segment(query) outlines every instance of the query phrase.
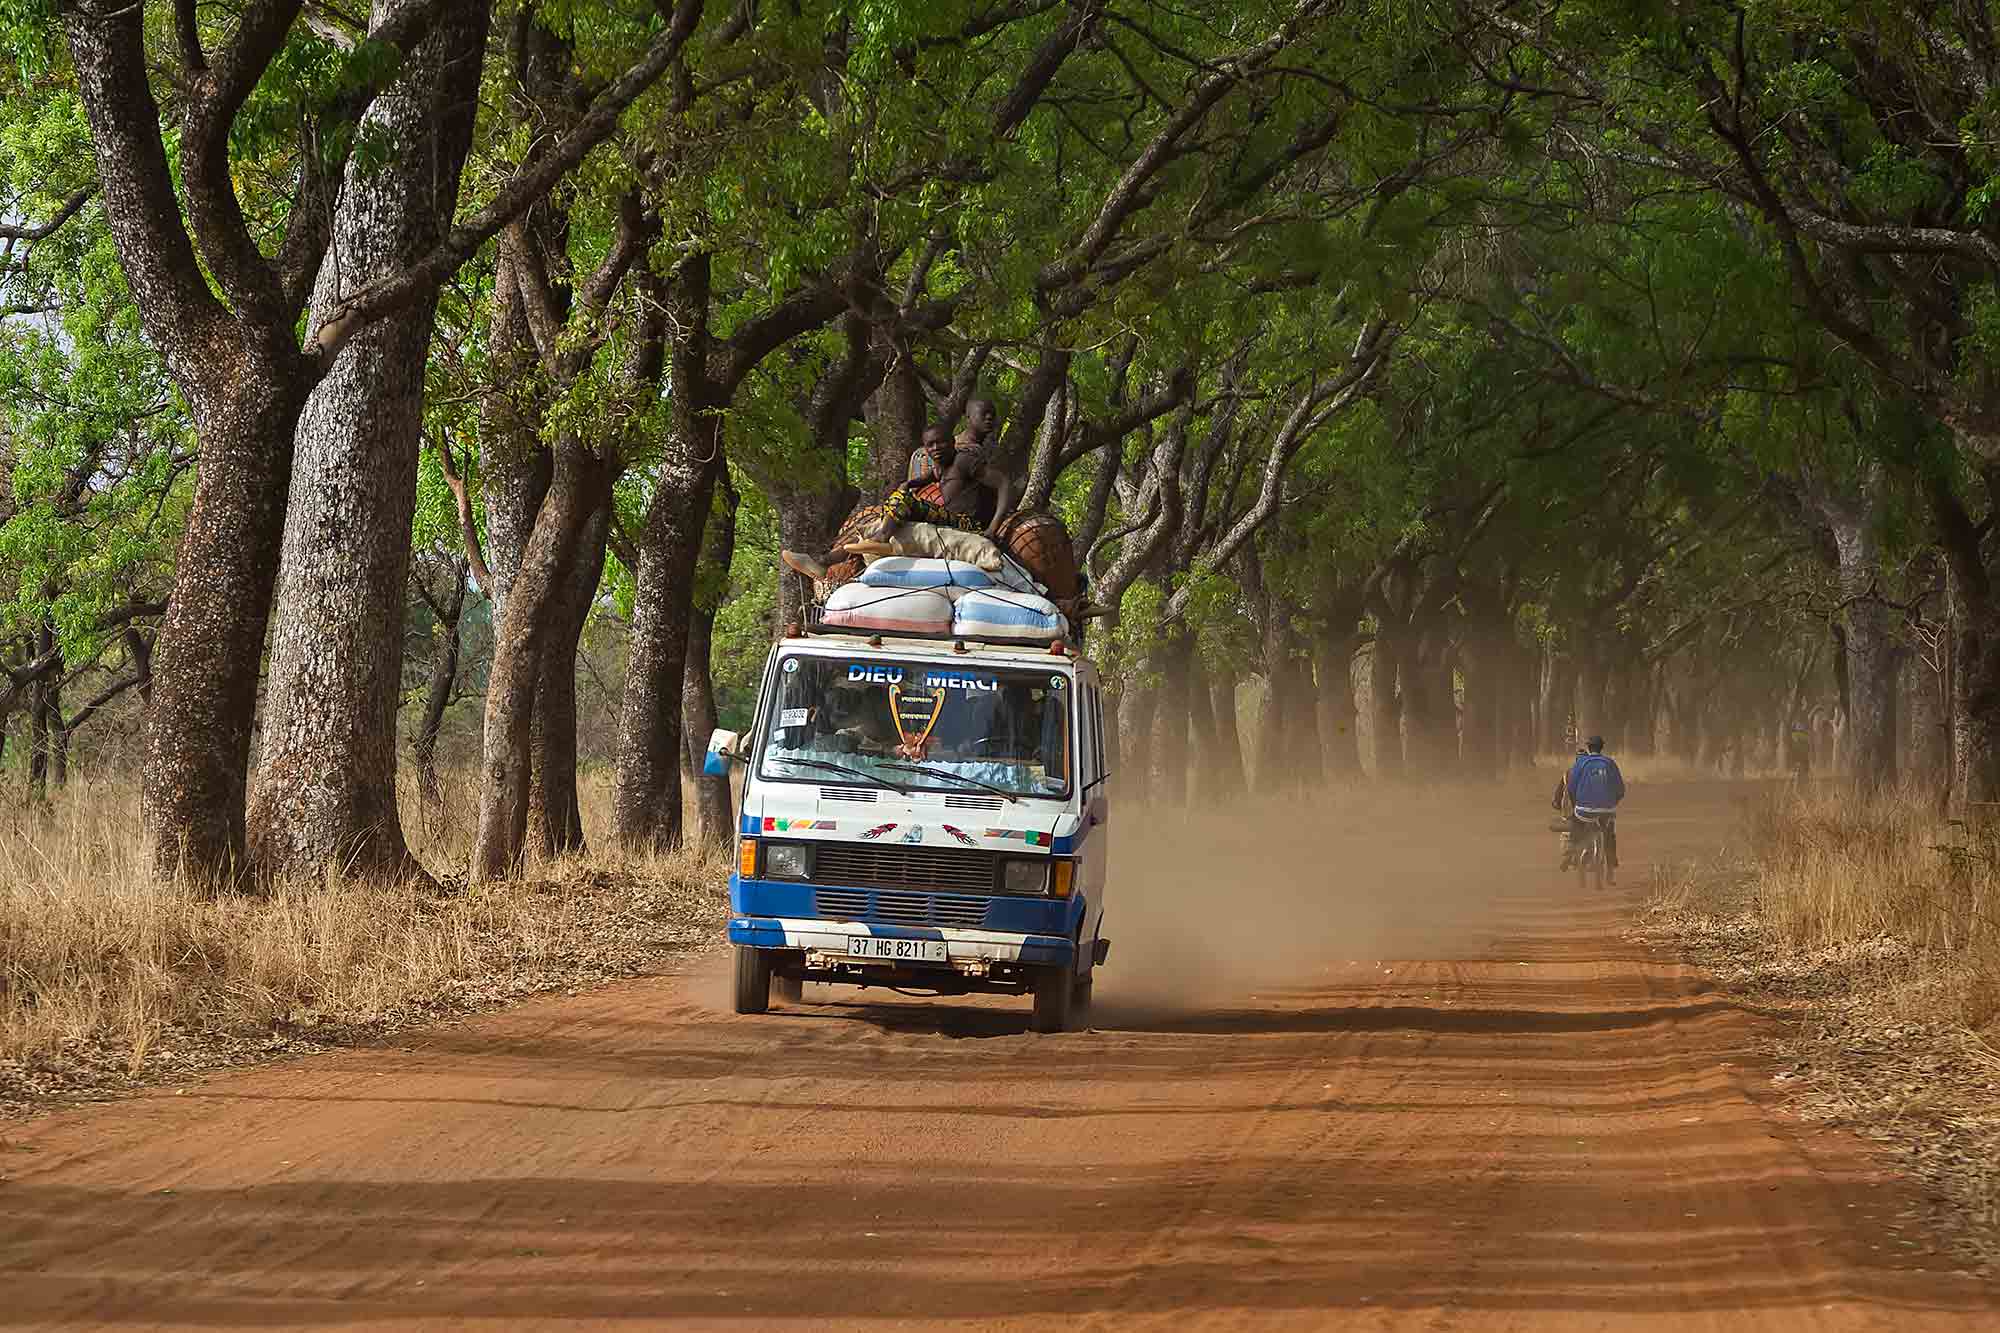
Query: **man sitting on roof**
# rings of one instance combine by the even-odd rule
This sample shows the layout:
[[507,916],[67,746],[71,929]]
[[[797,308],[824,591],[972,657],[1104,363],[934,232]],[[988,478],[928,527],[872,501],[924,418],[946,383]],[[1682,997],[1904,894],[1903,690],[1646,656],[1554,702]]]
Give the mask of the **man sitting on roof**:
[[885,541],[895,526],[914,521],[992,535],[1001,519],[1011,510],[1014,494],[1012,478],[994,462],[993,452],[998,410],[989,399],[976,399],[968,405],[965,430],[955,439],[949,466],[936,482],[919,486],[906,484],[887,498],[883,524],[875,539]]
[[833,551],[817,554],[780,550],[780,559],[789,569],[818,581],[841,581],[859,574],[859,564],[850,560],[849,540],[864,540],[877,545],[887,542],[901,526],[920,524],[989,536],[1011,509],[1014,496],[1013,479],[991,461],[992,438],[997,424],[997,410],[991,400],[977,399],[968,405],[966,429],[954,440],[947,441],[942,427],[926,430],[923,447],[912,455],[907,483],[896,490],[859,525],[843,524],[849,535],[837,537]]

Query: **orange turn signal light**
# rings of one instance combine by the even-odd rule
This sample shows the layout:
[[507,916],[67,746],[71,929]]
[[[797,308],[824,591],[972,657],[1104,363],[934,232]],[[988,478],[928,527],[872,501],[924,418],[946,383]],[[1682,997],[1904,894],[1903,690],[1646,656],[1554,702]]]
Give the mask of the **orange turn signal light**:
[[1072,895],[1075,864],[1072,860],[1056,859],[1052,865],[1051,895],[1057,898],[1066,898]]
[[739,873],[746,878],[754,878],[757,865],[757,842],[752,839],[742,839],[739,843]]

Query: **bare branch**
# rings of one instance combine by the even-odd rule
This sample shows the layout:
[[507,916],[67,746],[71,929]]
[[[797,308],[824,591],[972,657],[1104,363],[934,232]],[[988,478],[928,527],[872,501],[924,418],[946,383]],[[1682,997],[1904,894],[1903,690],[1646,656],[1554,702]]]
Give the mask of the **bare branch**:
[[48,221],[30,226],[0,225],[0,240],[38,242],[52,235],[73,218],[96,192],[97,186],[93,183],[74,192]]
[[464,473],[456,464],[450,442],[434,438],[433,447],[438,456],[444,478],[455,499],[467,563],[480,591],[490,598],[492,594],[493,580],[485,559]]

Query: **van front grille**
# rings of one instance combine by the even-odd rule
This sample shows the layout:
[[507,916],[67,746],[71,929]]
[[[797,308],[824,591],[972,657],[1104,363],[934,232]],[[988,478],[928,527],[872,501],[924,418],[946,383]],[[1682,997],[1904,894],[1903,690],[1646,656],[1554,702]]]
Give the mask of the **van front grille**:
[[838,921],[865,921],[915,927],[946,927],[975,928],[984,924],[991,900],[985,897],[892,891],[871,892],[821,888],[815,892],[815,911],[821,918]]
[[823,884],[877,888],[938,890],[987,895],[996,888],[997,858],[992,852],[911,845],[819,842],[814,845],[813,880]]

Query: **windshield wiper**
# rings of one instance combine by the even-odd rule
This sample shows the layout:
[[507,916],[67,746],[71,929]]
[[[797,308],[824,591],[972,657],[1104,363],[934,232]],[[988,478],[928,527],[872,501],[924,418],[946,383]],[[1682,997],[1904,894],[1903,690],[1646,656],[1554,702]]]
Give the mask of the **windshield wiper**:
[[828,761],[773,756],[773,761],[783,764],[810,767],[849,775],[871,781],[896,792],[901,795],[909,795],[909,789],[867,771]]
[[917,765],[893,763],[885,763],[883,767],[902,771],[906,771],[953,781],[967,782],[1000,796],[1013,803],[1018,800],[1017,795],[1002,788],[962,774],[954,773],[946,769]]

